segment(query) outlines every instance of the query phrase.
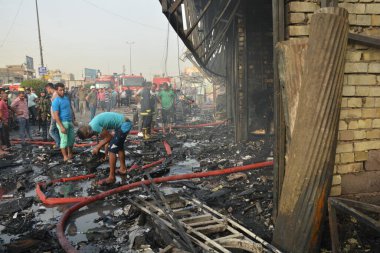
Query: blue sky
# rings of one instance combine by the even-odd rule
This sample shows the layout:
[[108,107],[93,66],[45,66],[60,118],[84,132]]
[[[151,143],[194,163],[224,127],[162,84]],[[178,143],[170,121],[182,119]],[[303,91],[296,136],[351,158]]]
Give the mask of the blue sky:
[[[81,78],[84,67],[100,69],[103,74],[121,73],[123,64],[129,73],[129,47],[125,41],[133,41],[132,50],[132,72],[136,74],[141,73],[149,79],[155,74],[162,74],[165,70],[165,55],[168,25],[166,17],[162,14],[161,7],[158,0],[38,0],[44,62],[49,69],[60,69],[64,72],[73,73],[77,79]],[[40,61],[35,4],[35,0],[0,0],[0,67],[10,64],[24,64],[26,55],[33,57],[35,68],[40,65]],[[174,76],[178,75],[177,36],[170,25],[169,30],[169,45],[167,65],[168,74]],[[185,51],[185,47],[179,38],[179,46],[180,56]],[[180,61],[181,69],[191,64]]]

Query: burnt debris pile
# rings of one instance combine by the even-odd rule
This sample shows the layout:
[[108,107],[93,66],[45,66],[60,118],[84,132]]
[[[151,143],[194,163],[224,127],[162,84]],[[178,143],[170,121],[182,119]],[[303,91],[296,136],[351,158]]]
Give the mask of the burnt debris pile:
[[[175,132],[164,137],[158,132],[152,140],[145,141],[131,135],[125,144],[128,171],[127,175],[118,175],[116,183],[110,187],[97,186],[96,181],[107,176],[109,167],[102,154],[94,157],[91,153],[91,147],[82,146],[75,149],[75,157],[71,164],[63,163],[58,151],[44,145],[13,146],[12,155],[0,161],[0,189],[1,243],[0,252],[64,252],[57,239],[55,228],[61,217],[75,202],[121,186],[165,176],[174,176],[183,174],[213,171],[260,162],[272,159],[272,136],[252,136],[251,140],[244,143],[234,144],[233,139],[233,129],[223,124],[218,126],[197,128],[178,128]],[[140,187],[109,196],[73,213],[65,226],[65,235],[73,246],[81,252],[160,252],[207,252],[207,247],[233,247],[236,241],[228,241],[232,245],[223,245],[218,238],[229,237],[249,242],[245,247],[253,247],[261,252],[276,252],[264,242],[271,240],[273,230],[272,211],[272,194],[273,176],[271,167],[264,168],[205,178],[196,178],[159,183]],[[253,233],[259,240],[248,234],[241,238],[235,230],[236,224]],[[73,199],[73,203],[50,202],[49,200]],[[36,196],[36,184],[39,184],[40,195]],[[67,178],[82,178],[71,182]],[[55,205],[45,205],[41,203],[58,203]],[[208,209],[204,211],[202,205],[206,205]],[[229,219],[235,223],[223,222]],[[202,222],[208,226],[202,227]]]

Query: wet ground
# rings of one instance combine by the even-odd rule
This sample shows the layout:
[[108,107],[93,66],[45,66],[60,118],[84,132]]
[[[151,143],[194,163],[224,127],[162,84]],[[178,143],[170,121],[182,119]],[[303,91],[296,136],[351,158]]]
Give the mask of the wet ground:
[[[89,148],[76,148],[74,163],[69,165],[63,164],[59,153],[48,146],[29,145],[25,147],[17,145],[12,147],[13,155],[0,161],[0,178],[2,197],[0,204],[0,245],[0,252],[63,252],[56,238],[55,227],[62,214],[71,204],[52,206],[44,206],[35,195],[36,182],[49,182],[54,179],[95,173],[97,178],[72,182],[48,184],[41,188],[47,198],[91,196],[111,188],[95,186],[95,181],[106,176],[108,172],[108,162],[101,163],[98,158],[92,158]],[[118,176],[115,187],[147,178],[214,170],[264,161],[271,157],[272,138],[264,136],[253,136],[251,141],[239,144],[232,144],[233,130],[225,125],[198,129],[180,129],[165,138],[159,134],[150,141],[143,141],[134,136],[129,136],[126,144],[127,164],[145,165],[165,156],[165,150],[161,140],[166,139],[172,148],[174,154],[161,165],[142,171],[133,171],[127,176]],[[157,235],[157,230],[150,219],[128,201],[133,196],[150,196],[146,188],[111,196],[81,209],[72,216],[66,227],[66,236],[74,246],[84,252],[148,252],[148,247],[155,252],[167,245]],[[161,192],[165,194],[178,193],[182,196],[190,198],[195,197],[223,214],[233,218],[265,239],[270,241],[273,228],[271,217],[272,207],[272,184],[273,178],[271,167],[227,176],[178,181],[157,185]]]
[[[157,133],[151,141],[145,141],[135,136],[129,136],[126,145],[127,166],[143,166],[163,157],[167,158],[163,164],[144,170],[133,170],[126,176],[117,176],[117,183],[111,187],[99,187],[94,183],[99,179],[106,177],[109,169],[108,162],[92,156],[88,147],[76,148],[74,164],[63,164],[60,152],[49,146],[30,145],[22,147],[18,145],[12,146],[12,155],[0,161],[0,252],[63,252],[56,235],[56,226],[62,215],[72,204],[51,206],[43,205],[36,195],[36,182],[47,182],[40,188],[47,198],[60,198],[93,196],[104,191],[134,182],[157,177],[218,170],[272,159],[273,136],[252,135],[248,142],[237,144],[233,143],[233,128],[223,125],[215,127],[208,127],[193,129],[178,129],[172,134],[164,136]],[[273,229],[272,213],[273,207],[273,173],[272,168],[265,168],[214,177],[176,181],[136,189],[109,196],[105,200],[95,202],[74,213],[66,224],[66,236],[73,246],[81,252],[158,252],[172,242],[177,235],[161,226],[154,217],[147,215],[134,205],[133,200],[137,198],[149,198],[164,204],[157,196],[157,191],[166,196],[175,194],[187,199],[195,198],[224,215],[235,220],[268,242],[271,241]],[[379,246],[378,236],[361,225],[353,218],[344,216],[339,218],[343,252],[378,252]],[[94,172],[95,178],[70,182],[48,183],[55,179],[86,175]],[[324,235],[322,252],[332,252],[327,231]],[[178,251],[173,250],[168,252],[192,252],[185,243],[176,243],[175,247]],[[194,117],[188,119],[191,124],[204,123],[207,117]],[[172,149],[172,156],[167,156],[162,140],[167,140]],[[37,127],[33,127],[34,135],[38,135]],[[195,248],[195,252],[200,252],[200,248]]]

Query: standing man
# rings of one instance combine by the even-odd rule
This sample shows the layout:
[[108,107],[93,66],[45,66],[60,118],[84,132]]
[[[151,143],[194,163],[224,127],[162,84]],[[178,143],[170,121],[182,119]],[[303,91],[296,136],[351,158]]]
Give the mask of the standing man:
[[36,101],[38,97],[35,93],[34,89],[27,89],[27,100],[29,113],[31,117],[31,122],[29,122],[33,125],[36,125],[37,112],[36,107]]
[[[53,116],[53,110],[51,107],[50,111],[51,119],[49,131],[50,136],[52,137],[55,142],[55,147],[59,147],[60,145],[60,137],[56,122]],[[53,102],[58,96],[55,86],[54,87],[53,83],[48,83],[45,87],[45,88],[47,92],[51,97],[50,99],[52,104]]]
[[72,158],[72,149],[75,141],[73,120],[75,120],[75,115],[72,109],[71,104],[69,98],[65,94],[65,88],[63,83],[57,83],[56,85],[58,97],[52,102],[53,114],[54,119],[56,120],[60,135],[60,146],[63,157],[64,162],[69,162]]
[[10,147],[9,132],[9,128],[8,124],[9,118],[8,104],[7,103],[8,96],[6,93],[2,93],[4,94],[1,94],[0,107],[0,121],[2,125],[1,131],[0,133],[2,146],[6,146],[1,148],[8,148]]
[[100,88],[98,92],[98,96],[97,94],[98,98],[99,104],[102,110],[105,111],[105,93],[103,88]]
[[111,99],[112,103],[111,108],[116,108],[118,97],[118,92],[116,90],[112,90],[111,88]]
[[151,87],[151,96],[150,101],[151,99],[152,116],[151,127],[149,128],[153,129],[156,125],[157,117],[157,105],[158,97],[157,99],[158,94],[157,89],[157,84],[155,83],[153,83]]
[[81,114],[81,115],[85,116],[86,112],[86,91],[84,87],[83,86],[81,87],[80,88],[78,92],[79,106],[79,110]]
[[74,87],[73,91],[72,92],[72,101],[73,101],[76,112],[80,113],[79,112],[80,108],[79,107],[79,97],[78,95],[79,89],[78,87]]
[[126,105],[126,91],[125,90],[121,90],[120,97],[120,102],[121,106]]
[[144,139],[148,139],[150,138],[150,134],[152,117],[152,113],[151,92],[151,87],[152,83],[151,82],[147,82],[144,84],[144,88],[139,90],[135,95],[136,100],[141,106],[141,108],[139,117],[142,117],[142,125],[143,137]]
[[143,137],[144,135],[142,131],[142,115],[140,114],[141,112],[141,102],[139,98],[140,94],[144,88],[139,89],[134,95],[134,98],[136,102],[136,107],[133,111],[133,124],[137,124],[138,128],[138,132],[137,136],[139,137]]
[[94,85],[90,87],[91,89],[90,94],[87,95],[86,99],[89,105],[90,113],[90,120],[91,120],[95,117],[97,106],[97,92]]
[[[113,184],[115,181],[116,155],[118,153],[120,164],[120,168],[118,171],[119,174],[126,174],[127,172],[125,161],[124,143],[127,136],[129,132],[132,128],[132,123],[123,115],[118,113],[112,112],[105,112],[98,115],[92,119],[88,126],[83,126],[78,129],[77,134],[80,139],[85,139],[90,138],[99,134],[102,139],[98,144],[93,150],[93,154],[97,154],[101,148],[109,143],[109,160],[110,172],[109,177],[99,181],[98,184],[101,185],[106,185]],[[113,137],[109,131],[109,130],[116,130]]]
[[111,95],[112,89],[110,88],[104,90],[104,100],[105,110],[108,112],[110,112],[111,108],[112,101],[111,100]]
[[27,100],[25,97],[24,89],[21,88],[19,91],[19,94],[17,98],[12,102],[11,107],[14,111],[15,111],[19,127],[19,135],[21,140],[21,144],[25,146],[25,139],[27,134],[32,141],[32,137],[30,132],[29,119],[29,113]]
[[172,131],[172,127],[174,110],[174,102],[175,94],[173,90],[169,89],[168,83],[164,82],[162,86],[163,88],[158,94],[158,100],[161,104],[162,108],[162,112],[163,130],[162,128],[163,134],[167,134],[166,133],[165,127],[169,127],[169,133],[173,132]]
[[126,97],[126,105],[129,106],[130,106],[131,102],[132,95],[132,91],[131,90],[128,86],[125,91]]
[[43,141],[47,141],[47,129],[49,117],[51,109],[51,102],[49,98],[46,95],[45,91],[42,91],[40,94],[40,98],[38,104],[38,116],[40,125],[42,129],[42,133]]

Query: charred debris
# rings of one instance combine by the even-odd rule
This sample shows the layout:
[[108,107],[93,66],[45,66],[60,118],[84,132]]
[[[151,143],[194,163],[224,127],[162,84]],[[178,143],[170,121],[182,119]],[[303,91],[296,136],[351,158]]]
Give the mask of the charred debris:
[[[72,245],[80,252],[208,252],[207,248],[220,247],[220,252],[232,247],[241,240],[248,244],[242,247],[250,247],[258,252],[272,252],[270,242],[273,230],[272,209],[272,187],[273,177],[271,167],[201,179],[190,179],[150,185],[110,196],[103,200],[93,203],[73,214],[66,225],[65,234]],[[36,184],[42,182],[41,190],[47,199],[60,199],[93,196],[110,188],[95,186],[95,180],[106,176],[109,163],[91,155],[89,147],[76,148],[74,163],[68,165],[62,163],[59,152],[43,145],[29,145],[24,148],[14,145],[11,156],[1,160],[0,165],[1,199],[0,204],[1,226],[1,245],[0,252],[64,252],[57,239],[56,226],[62,215],[72,204],[45,206],[36,194]],[[172,134],[165,137],[171,148],[172,153],[169,157],[162,142],[164,138],[159,134],[150,141],[141,141],[132,135],[126,143],[129,168],[137,168],[130,171],[127,176],[119,176],[114,188],[135,182],[165,176],[218,170],[231,167],[241,166],[272,159],[272,135],[253,135],[250,141],[234,144],[233,139],[233,128],[222,124],[218,126],[193,129],[178,129]],[[69,182],[55,182],[54,179],[87,175],[93,173],[97,176],[91,179]],[[167,159],[161,164],[141,171],[142,166],[158,160],[163,157]],[[224,237],[231,239],[226,245],[218,246],[218,239]],[[193,226],[194,231],[204,233],[208,238],[189,232],[189,226]],[[249,235],[243,235],[236,226],[241,226]],[[194,243],[203,237],[202,242]],[[229,218],[233,224],[228,223]]]

